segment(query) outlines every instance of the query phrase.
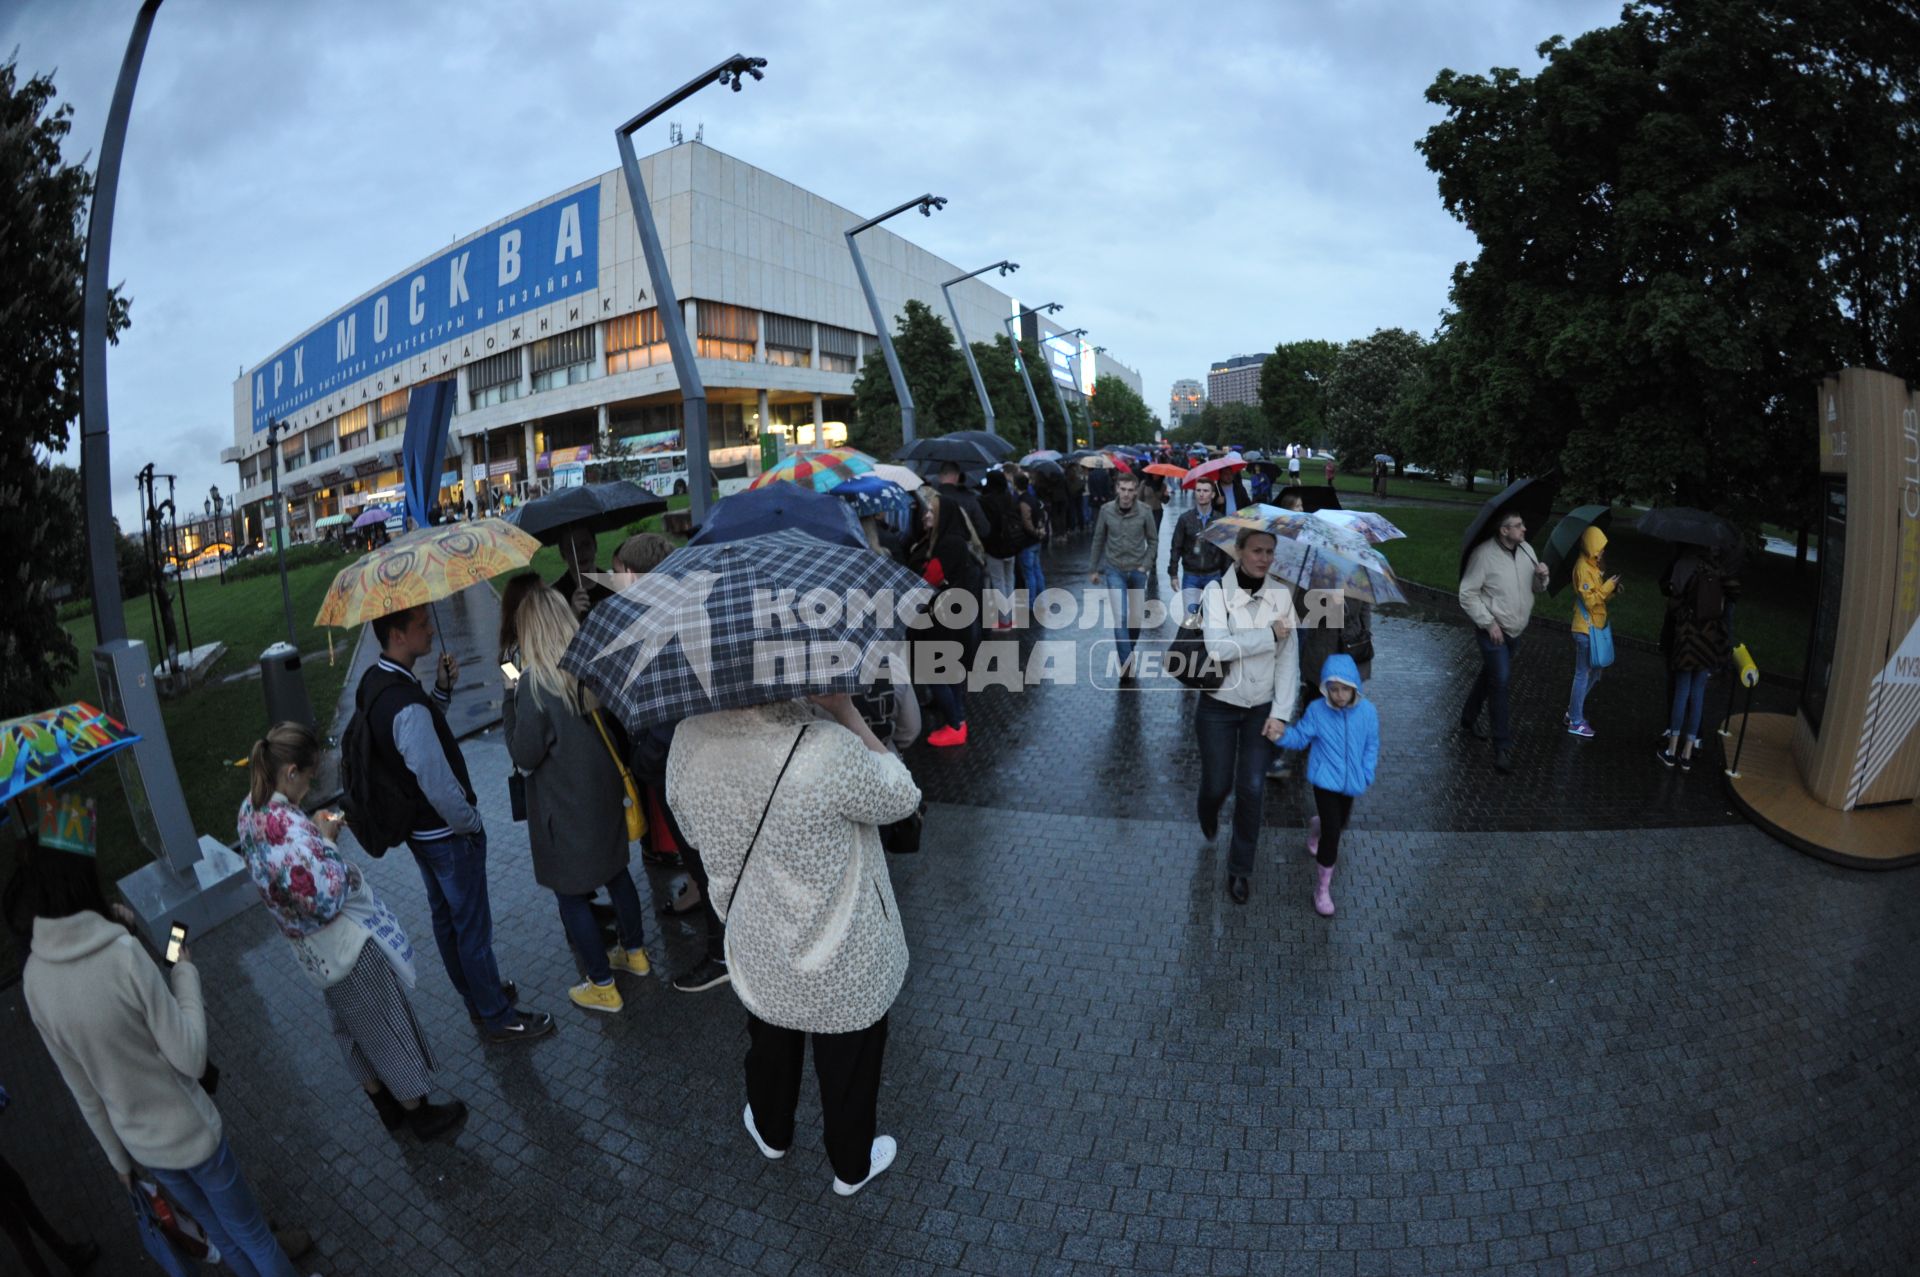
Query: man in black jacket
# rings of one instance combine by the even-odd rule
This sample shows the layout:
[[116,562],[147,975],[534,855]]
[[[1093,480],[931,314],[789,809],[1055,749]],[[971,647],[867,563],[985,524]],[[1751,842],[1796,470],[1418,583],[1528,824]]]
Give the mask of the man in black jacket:
[[1221,579],[1231,560],[1223,549],[1201,539],[1201,535],[1218,514],[1218,489],[1212,480],[1203,478],[1194,483],[1194,505],[1178,517],[1172,537],[1167,577],[1169,583],[1179,583],[1185,615],[1199,611],[1202,592],[1207,584]]
[[988,523],[982,539],[987,556],[988,593],[983,600],[982,625],[997,629],[1012,628],[1011,603],[1005,604],[1006,612],[995,606],[997,595],[1010,601],[1015,589],[1014,559],[1021,547],[1021,524],[1011,477],[1018,467],[1009,463],[989,472],[979,501]]

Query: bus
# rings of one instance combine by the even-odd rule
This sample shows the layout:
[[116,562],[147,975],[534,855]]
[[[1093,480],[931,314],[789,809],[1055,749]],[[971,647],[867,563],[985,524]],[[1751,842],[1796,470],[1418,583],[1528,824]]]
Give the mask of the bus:
[[602,482],[623,479],[630,480],[659,496],[684,495],[688,490],[687,452],[683,450],[633,454],[625,457],[594,460],[586,462],[586,482]]

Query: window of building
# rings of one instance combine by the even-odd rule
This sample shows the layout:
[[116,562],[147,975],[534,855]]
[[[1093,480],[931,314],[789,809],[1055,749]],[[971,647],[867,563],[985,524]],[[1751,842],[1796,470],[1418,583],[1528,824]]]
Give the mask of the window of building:
[[495,404],[515,399],[520,396],[521,348],[515,348],[482,359],[468,366],[468,385],[471,409],[477,410]]
[[812,322],[789,317],[769,314],[765,316],[765,343],[767,364],[794,367],[810,367],[812,363]]
[[534,342],[531,348],[531,369],[534,390],[539,391],[589,380],[593,356],[593,330],[589,327],[583,327],[560,335]]
[[242,489],[253,486],[258,481],[259,468],[257,459],[240,462],[238,472],[240,485]]
[[727,304],[702,300],[697,303],[697,334],[696,353],[698,357],[743,362],[753,362],[758,335],[758,317],[756,312]]
[[401,433],[404,427],[409,391],[402,389],[383,396],[373,406],[373,437],[376,441],[388,439]]
[[317,462],[331,458],[335,452],[335,444],[331,441],[319,441],[314,443],[309,447],[308,458],[310,462]]
[[851,374],[858,372],[859,346],[859,335],[853,331],[822,324],[817,327],[820,353],[820,368],[824,371]]
[[665,341],[664,330],[657,310],[647,310],[614,318],[603,325],[604,332],[606,372],[610,375],[670,361],[670,355]]
[[363,446],[369,441],[369,426],[372,414],[372,405],[362,405],[335,418],[333,424],[339,440],[339,451],[344,454]]

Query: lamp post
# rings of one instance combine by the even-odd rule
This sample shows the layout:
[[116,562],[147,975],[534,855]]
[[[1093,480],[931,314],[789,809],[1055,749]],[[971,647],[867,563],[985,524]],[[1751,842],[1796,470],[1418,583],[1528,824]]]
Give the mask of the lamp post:
[[[1054,389],[1063,417],[1067,423],[1070,444],[1073,438],[1074,418],[1070,413],[1057,377],[1053,376],[1049,357],[1047,370],[1048,378]],[[1056,334],[1043,339],[1040,344],[1043,349],[1050,342],[1067,338],[1079,337],[1088,331],[1084,327],[1067,332]],[[1092,441],[1090,432],[1089,445]]]
[[[1089,447],[1096,446],[1094,418],[1091,413],[1090,393],[1084,387],[1083,378],[1076,372],[1076,386],[1080,388],[1087,417],[1089,432]],[[1107,347],[1096,345],[1092,347],[1092,353],[1096,356],[1094,386],[1097,391],[1097,356],[1105,352]]]
[[900,407],[903,445],[911,445],[916,438],[914,405],[891,339],[889,325],[883,315],[856,240],[859,233],[916,207],[923,216],[930,216],[949,202],[943,197],[926,194],[846,230],[845,236],[876,330],[890,378]]
[[278,435],[285,430],[287,423],[282,419],[270,419],[267,427],[269,460],[271,469],[271,497],[275,522],[274,533],[283,601],[287,645],[296,647],[285,558],[287,512],[281,500],[279,487],[280,457]]
[[952,286],[997,269],[1003,277],[1018,270],[1018,263],[1003,260],[942,284],[942,289],[953,320],[961,351],[967,363],[983,412],[986,432],[997,435],[995,413],[976,360],[971,349],[950,290]]
[[690,519],[696,527],[703,523],[710,506],[711,477],[706,394],[652,213],[631,135],[666,111],[712,83],[726,84],[738,93],[746,77],[762,80],[766,59],[737,54],[706,71],[617,128],[615,132],[623,173],[648,272],[654,286],[655,302],[683,398],[683,440],[688,456]]
[[1014,349],[1016,365],[1020,371],[1036,425],[1036,450],[1045,449],[1045,428],[1043,412],[1031,381],[1025,361],[1021,356],[1020,339],[1014,325],[1029,314],[1054,313],[1063,308],[1061,304],[1049,302],[1039,307],[1025,308],[1004,321]]

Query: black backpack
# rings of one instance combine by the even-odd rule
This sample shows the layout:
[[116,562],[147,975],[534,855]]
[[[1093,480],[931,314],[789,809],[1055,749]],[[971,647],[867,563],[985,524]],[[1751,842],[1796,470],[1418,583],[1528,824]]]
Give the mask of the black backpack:
[[[405,826],[412,807],[409,797],[392,778],[391,770],[379,764],[369,717],[373,705],[357,706],[341,740],[339,773],[342,790],[340,803],[346,822],[365,851],[376,859],[405,841],[410,830]],[[373,697],[375,705],[383,694],[396,689],[389,687]]]
[[1695,570],[1688,584],[1686,597],[1694,620],[1698,622],[1713,622],[1722,616],[1725,604],[1724,591],[1720,575],[1709,566],[1703,564]]

